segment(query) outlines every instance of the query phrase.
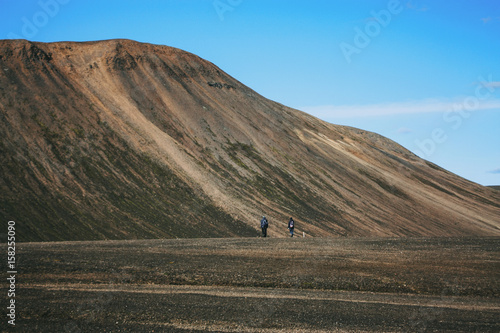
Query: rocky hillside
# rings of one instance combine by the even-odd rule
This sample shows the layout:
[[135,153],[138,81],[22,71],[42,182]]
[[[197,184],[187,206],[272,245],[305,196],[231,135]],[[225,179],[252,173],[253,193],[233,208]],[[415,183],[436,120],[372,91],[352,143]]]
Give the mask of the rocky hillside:
[[468,181],[419,158],[395,143],[374,133],[331,124],[262,97],[209,62],[179,49],[124,40],[77,43],[35,43],[22,40],[2,40],[0,44],[0,214],[2,221],[16,220],[18,241],[254,236],[258,234],[258,221],[262,213],[269,217],[271,237],[286,236],[286,222],[291,215],[296,219],[298,231],[314,236],[399,236],[500,235],[500,192]]

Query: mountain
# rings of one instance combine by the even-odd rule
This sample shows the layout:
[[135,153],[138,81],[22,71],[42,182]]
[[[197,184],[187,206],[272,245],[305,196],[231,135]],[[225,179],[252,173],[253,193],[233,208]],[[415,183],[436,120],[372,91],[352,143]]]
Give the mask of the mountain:
[[0,171],[0,213],[3,221],[15,220],[18,241],[257,236],[260,216],[265,215],[270,219],[270,237],[285,237],[287,219],[293,215],[299,232],[314,236],[435,236],[500,235],[500,192],[468,181],[416,156],[397,144],[377,134],[353,128],[334,125],[262,97],[209,62],[180,49],[125,40],[86,42],[35,43],[23,40],[1,40],[0,45]]

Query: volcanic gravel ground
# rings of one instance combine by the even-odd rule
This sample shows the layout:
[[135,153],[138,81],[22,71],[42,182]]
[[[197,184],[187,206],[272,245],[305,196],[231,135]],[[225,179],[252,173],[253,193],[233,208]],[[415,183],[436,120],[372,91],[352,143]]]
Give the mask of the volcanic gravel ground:
[[[348,331],[411,332],[500,332],[500,238],[346,239],[295,238],[291,239],[241,238],[237,239],[202,239],[40,243],[18,243],[18,276],[16,298],[16,331],[23,332],[323,332]],[[0,326],[8,330],[5,319]]]

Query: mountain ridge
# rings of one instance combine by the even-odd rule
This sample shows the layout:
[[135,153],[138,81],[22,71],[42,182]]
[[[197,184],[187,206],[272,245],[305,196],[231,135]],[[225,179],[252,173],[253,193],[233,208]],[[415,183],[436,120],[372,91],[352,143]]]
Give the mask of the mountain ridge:
[[266,99],[227,74],[215,65],[193,54],[174,48],[125,40],[82,42],[39,43],[20,40],[0,40],[0,99],[2,123],[0,147],[2,155],[1,213],[4,219],[17,220],[24,240],[119,239],[177,237],[227,237],[256,235],[259,217],[264,214],[271,219],[270,236],[285,236],[285,222],[290,215],[297,219],[299,229],[313,236],[390,236],[499,235],[500,197],[496,191],[474,184],[416,156],[399,145],[375,133],[327,123],[307,114]]

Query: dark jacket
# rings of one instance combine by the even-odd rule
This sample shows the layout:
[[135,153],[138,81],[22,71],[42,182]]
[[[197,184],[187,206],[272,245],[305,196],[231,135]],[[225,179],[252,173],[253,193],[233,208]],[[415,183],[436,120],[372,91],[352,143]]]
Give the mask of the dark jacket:
[[261,228],[267,228],[268,226],[268,221],[264,216],[261,221]]
[[295,225],[294,225],[295,223],[293,219],[291,217],[288,223],[288,227],[289,229],[293,229]]

